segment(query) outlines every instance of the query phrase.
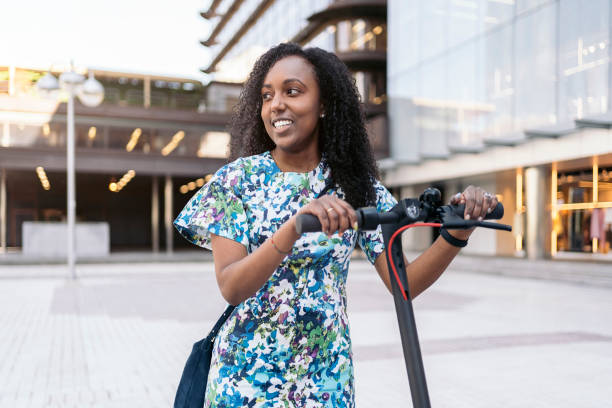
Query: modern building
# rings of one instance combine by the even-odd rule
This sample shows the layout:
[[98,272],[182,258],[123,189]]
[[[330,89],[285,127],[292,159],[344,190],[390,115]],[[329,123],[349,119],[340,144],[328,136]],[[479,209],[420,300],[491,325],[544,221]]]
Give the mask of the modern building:
[[[105,98],[101,107],[89,108],[76,103],[77,222],[106,222],[110,228],[110,246],[113,251],[171,248],[189,245],[174,233],[170,222],[195,188],[202,185],[208,175],[225,163],[229,136],[225,131],[231,109],[238,99],[242,84],[256,58],[269,47],[284,41],[293,41],[307,46],[314,45],[336,52],[352,71],[363,100],[369,132],[377,158],[388,157],[386,101],[386,0],[211,0],[202,16],[212,22],[211,34],[202,43],[213,51],[213,59],[202,71],[213,74],[212,81],[204,87],[194,80],[118,72],[92,71],[105,88]],[[50,99],[37,93],[34,85],[44,72],[40,70],[7,66],[0,69],[0,251],[21,250],[23,242],[22,232],[25,221],[55,222],[64,220],[66,213],[66,105],[57,101],[57,95]]]
[[[463,0],[443,1],[389,0],[388,5],[388,54],[387,71],[391,158],[385,162],[385,184],[401,191],[402,196],[416,196],[426,186],[437,185],[447,197],[470,184],[478,184],[501,195],[506,211],[504,222],[514,226],[514,234],[484,230],[465,251],[479,254],[563,258],[612,259],[610,248],[612,221],[612,71],[611,67],[612,13],[610,0]],[[430,232],[413,233],[408,247],[418,249],[430,242]]]
[[387,157],[389,153],[387,140],[386,75],[387,34],[386,19],[386,0],[213,0],[201,15],[212,23],[211,34],[201,43],[212,51],[212,61],[203,71],[213,75],[216,81],[241,83],[245,80],[256,59],[269,48],[282,42],[292,41],[305,46],[316,46],[335,53],[347,64],[355,79],[363,101],[370,138],[377,158]]
[[[112,251],[133,250],[171,251],[173,247],[188,245],[174,233],[171,221],[190,196],[188,192],[203,184],[207,175],[225,163],[229,136],[225,131],[229,116],[227,107],[213,103],[207,96],[216,89],[214,84],[206,90],[198,80],[139,74],[93,70],[93,74],[105,87],[104,103],[95,108],[88,108],[75,101],[77,222],[95,222],[107,224],[110,230],[110,247]],[[22,231],[24,221],[55,222],[64,220],[66,216],[66,113],[65,95],[41,95],[35,88],[36,81],[45,73],[40,70],[0,65],[0,253],[9,250],[20,251],[23,243]]]

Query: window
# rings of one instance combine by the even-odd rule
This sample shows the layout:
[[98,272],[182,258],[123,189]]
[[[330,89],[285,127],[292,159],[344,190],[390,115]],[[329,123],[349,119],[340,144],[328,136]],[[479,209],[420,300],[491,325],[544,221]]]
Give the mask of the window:
[[[552,176],[553,188],[557,192],[552,203],[552,246],[551,251],[554,255],[557,251],[598,253],[609,253],[610,245],[612,238],[612,159],[608,154],[602,158],[594,157],[592,167],[581,167],[557,171],[557,164],[553,164]],[[604,163],[600,167],[599,160]]]
[[559,112],[560,122],[569,122],[577,118],[606,112],[609,104],[608,97],[609,45],[609,0],[569,0],[560,2],[559,99]]
[[385,23],[381,22],[359,19],[348,21],[342,21],[337,24],[335,30],[335,47],[337,52],[364,51],[386,51],[387,43],[387,28]]
[[557,3],[554,3],[535,12],[517,20],[515,32],[515,60],[514,65],[516,72],[515,90],[517,95],[514,102],[515,118],[515,130],[523,130],[527,128],[552,124],[556,123],[555,89],[556,85],[556,48],[555,44],[556,10]]
[[498,30],[493,31],[484,37],[484,90],[485,94],[484,102],[493,108],[485,117],[483,126],[485,135],[492,138],[505,135],[513,131],[513,117],[514,83],[512,61],[512,46],[513,26],[509,25]]
[[386,98],[386,77],[385,72],[370,72],[358,71],[353,73],[353,77],[355,80],[356,85],[361,97],[362,102],[377,104],[381,104]]

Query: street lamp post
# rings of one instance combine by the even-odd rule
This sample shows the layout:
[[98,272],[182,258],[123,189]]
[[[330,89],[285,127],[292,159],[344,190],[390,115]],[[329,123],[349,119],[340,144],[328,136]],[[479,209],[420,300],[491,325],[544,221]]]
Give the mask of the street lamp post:
[[40,79],[37,84],[38,89],[49,92],[55,90],[62,89],[68,94],[67,109],[67,203],[67,263],[69,274],[73,279],[77,278],[75,265],[76,261],[75,227],[76,213],[75,155],[75,130],[74,107],[74,98],[76,94],[82,103],[87,106],[94,107],[100,104],[104,97],[104,90],[102,86],[93,76],[91,71],[87,80],[81,75],[75,72],[72,66],[71,70],[61,73],[59,81],[49,72]]

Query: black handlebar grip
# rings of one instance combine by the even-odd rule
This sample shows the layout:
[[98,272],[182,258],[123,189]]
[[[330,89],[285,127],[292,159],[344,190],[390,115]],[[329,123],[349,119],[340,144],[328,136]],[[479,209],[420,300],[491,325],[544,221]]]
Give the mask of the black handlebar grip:
[[[504,214],[504,208],[501,202],[499,202],[492,212],[486,215],[484,219],[501,219]],[[465,210],[465,204],[461,204],[459,205],[451,205],[452,212],[456,215],[463,219]]]
[[[381,222],[382,223],[387,222],[388,223],[397,221],[398,215],[393,212],[378,213],[375,207],[365,207],[356,209],[356,214],[358,229],[375,230]],[[319,232],[322,230],[322,226],[317,217],[311,214],[301,214],[296,217],[296,232],[301,235],[302,233],[311,232]]]
[[317,217],[311,214],[299,214],[296,218],[296,232],[300,235],[306,232],[318,232],[322,230],[322,225]]

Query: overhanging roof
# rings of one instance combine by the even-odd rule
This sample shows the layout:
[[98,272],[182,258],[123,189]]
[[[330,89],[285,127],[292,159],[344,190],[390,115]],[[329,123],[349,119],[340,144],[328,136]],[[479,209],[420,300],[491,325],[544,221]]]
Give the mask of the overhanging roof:
[[342,0],[331,4],[328,8],[314,14],[308,18],[309,24],[293,37],[291,41],[303,44],[316,36],[326,24],[335,21],[359,18],[377,18],[386,20],[387,16],[387,0]]
[[205,19],[209,19],[214,17],[217,16],[216,11],[217,7],[218,7],[222,0],[213,0],[207,11],[204,11],[199,14]]
[[355,71],[366,70],[386,70],[386,64],[387,60],[386,51],[349,51],[351,52],[336,53],[339,59],[345,63],[350,69]]
[[208,47],[214,45],[216,36],[219,34],[235,13],[239,9],[242,4],[244,0],[234,0],[234,1],[227,11],[222,17],[213,30],[207,40],[201,41],[201,44]]
[[[262,0],[261,2],[241,27],[234,35],[217,55],[210,64],[208,68],[201,70],[205,73],[210,73],[214,71],[216,66],[231,49],[258,20],[261,15],[270,7],[275,0]],[[208,46],[205,42],[202,42],[203,45]]]
[[576,126],[581,127],[587,127],[604,128],[608,129],[612,128],[612,112],[608,112],[606,113],[594,116],[586,117],[579,119],[575,119]]

